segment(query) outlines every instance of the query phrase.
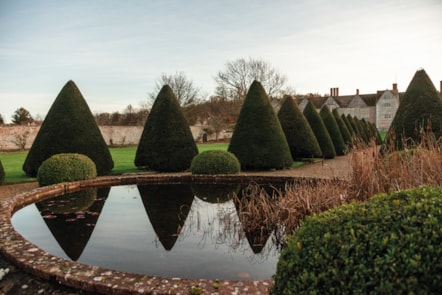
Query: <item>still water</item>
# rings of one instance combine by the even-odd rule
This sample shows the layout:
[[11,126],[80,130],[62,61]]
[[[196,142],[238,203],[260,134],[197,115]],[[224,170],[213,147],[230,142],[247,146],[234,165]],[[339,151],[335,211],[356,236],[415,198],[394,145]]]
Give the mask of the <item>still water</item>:
[[[222,279],[269,279],[275,273],[279,250],[274,241],[273,233],[264,232],[257,236],[243,230],[234,201],[225,192],[220,192],[213,186],[196,187],[185,184],[181,185],[133,185],[94,189],[73,193],[30,205],[13,214],[12,223],[16,230],[28,240],[51,254],[82,263],[122,271],[158,276],[187,278]],[[230,187],[222,186],[231,192],[239,189],[235,186]]]

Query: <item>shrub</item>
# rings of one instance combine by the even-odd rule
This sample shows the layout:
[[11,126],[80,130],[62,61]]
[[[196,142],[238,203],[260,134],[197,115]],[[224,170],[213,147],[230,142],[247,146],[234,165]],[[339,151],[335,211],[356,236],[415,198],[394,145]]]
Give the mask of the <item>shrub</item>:
[[39,166],[47,159],[53,155],[63,153],[77,153],[86,155],[95,163],[98,175],[104,175],[110,173],[114,164],[111,155],[93,116],[80,91],[73,81],[68,81],[58,95],[45,118],[27,156],[23,165],[23,169],[29,176],[36,176]]
[[330,210],[323,214],[309,217],[289,240],[287,247],[282,253],[279,259],[272,294],[323,294],[327,293],[352,294],[437,294],[442,289],[442,254],[440,247],[442,240],[442,198],[442,187],[426,187],[398,192],[391,195],[383,194],[375,196],[365,203],[355,203]]
[[343,155],[346,153],[347,147],[344,141],[343,136],[337,123],[335,119],[335,118],[330,111],[327,106],[323,106],[325,107],[322,107],[319,114],[323,121],[330,136],[334,146],[337,155]]
[[291,166],[293,162],[288,144],[280,123],[272,107],[269,99],[262,85],[258,81],[254,81],[251,85],[249,89],[240,112],[228,149],[228,151],[233,153],[240,161],[242,170],[258,170],[281,169],[287,168]]
[[81,180],[92,179],[97,176],[96,167],[93,161],[88,157],[82,154],[66,153],[58,154],[52,156],[43,162],[37,172],[37,179],[41,187],[42,186],[49,185],[63,182],[67,182]]
[[201,153],[194,157],[192,161],[190,166],[190,170],[192,174],[236,174],[240,172],[240,165],[239,161],[234,154],[226,151],[218,150],[209,150]]
[[5,178],[5,171],[2,163],[0,159],[0,185],[4,184]]
[[342,114],[341,117],[342,120],[345,124],[352,138],[355,136],[355,132],[352,125],[345,114]]
[[291,153],[293,159],[300,158],[318,158],[322,156],[322,152],[318,142],[307,120],[294,100],[289,96],[287,96],[282,104],[280,109],[277,115],[284,133],[286,137]]
[[176,97],[169,85],[164,85],[160,91],[153,105],[144,127],[142,135],[136,151],[135,164],[138,167],[147,167],[153,170],[164,172],[172,172],[183,171],[189,169],[192,158],[198,154],[198,150],[187,122]]
[[350,145],[352,142],[352,136],[349,130],[348,129],[347,125],[339,114],[337,110],[338,109],[333,109],[332,114],[333,115],[338,126],[341,132],[344,142],[346,145]]
[[306,106],[303,113],[310,125],[317,139],[322,151],[323,157],[327,159],[334,158],[336,155],[336,151],[333,144],[332,140],[325,126],[323,121],[319,115],[311,101],[309,101]]
[[423,133],[432,134],[437,139],[440,137],[442,129],[442,99],[440,94],[436,89],[426,72],[422,69],[417,71],[405,92],[391,125],[385,142],[390,150],[401,149],[408,147],[407,139],[411,139],[415,143],[420,142]]

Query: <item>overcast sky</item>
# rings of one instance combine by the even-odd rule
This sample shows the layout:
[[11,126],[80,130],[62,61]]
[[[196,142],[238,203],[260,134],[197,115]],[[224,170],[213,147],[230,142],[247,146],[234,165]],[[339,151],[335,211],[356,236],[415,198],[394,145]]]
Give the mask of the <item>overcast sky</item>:
[[162,73],[171,74],[182,72],[209,95],[214,94],[216,73],[224,68],[226,62],[249,57],[265,60],[288,77],[288,84],[300,94],[312,92],[322,94],[329,93],[330,87],[339,87],[341,94],[353,94],[357,88],[363,93],[373,93],[378,90],[391,89],[393,83],[398,83],[399,91],[405,91],[416,70],[424,68],[438,90],[442,74],[442,0],[436,0],[240,0],[196,0],[120,1],[104,0],[48,1],[0,0],[0,113],[8,123],[16,108],[25,107],[34,116],[44,117],[61,89],[68,80],[73,80],[80,89],[92,112],[121,112],[130,104],[137,108],[144,102]]

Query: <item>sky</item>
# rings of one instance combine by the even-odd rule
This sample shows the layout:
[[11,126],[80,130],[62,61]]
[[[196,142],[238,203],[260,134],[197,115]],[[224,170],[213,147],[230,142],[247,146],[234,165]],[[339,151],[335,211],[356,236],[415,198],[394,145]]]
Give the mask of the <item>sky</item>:
[[312,93],[327,94],[332,87],[339,87],[340,95],[353,94],[359,89],[361,94],[374,93],[378,90],[392,89],[392,83],[397,83],[399,91],[405,91],[415,72],[423,67],[439,91],[442,78],[442,0],[436,0],[225,0],[157,0],[130,0],[126,1],[106,0],[82,0],[70,1],[48,0],[31,1],[23,0],[0,0],[0,113],[8,124],[17,108],[24,107],[35,117],[44,118],[58,94],[67,81],[72,80],[76,83],[93,113],[123,111],[129,104],[136,108],[147,102],[148,94],[155,90],[155,85],[163,73],[170,75],[181,72],[208,96],[215,94],[215,77],[217,72],[225,70],[226,63],[242,58],[262,59],[287,77],[287,85],[300,94]]

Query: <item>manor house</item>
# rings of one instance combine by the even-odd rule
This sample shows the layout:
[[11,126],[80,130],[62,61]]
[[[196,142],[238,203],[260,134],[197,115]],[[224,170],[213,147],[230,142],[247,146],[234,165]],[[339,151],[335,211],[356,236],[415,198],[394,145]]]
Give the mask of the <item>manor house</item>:
[[296,100],[302,111],[303,111],[308,101],[311,101],[318,110],[325,106],[327,106],[330,110],[337,109],[340,114],[350,115],[360,119],[364,119],[369,122],[375,123],[379,130],[387,130],[391,123],[398,108],[399,104],[404,92],[399,92],[396,83],[394,83],[391,90],[378,91],[373,94],[360,94],[358,88],[355,94],[351,95],[339,95],[339,88],[330,88],[330,95],[321,97],[297,97]]

